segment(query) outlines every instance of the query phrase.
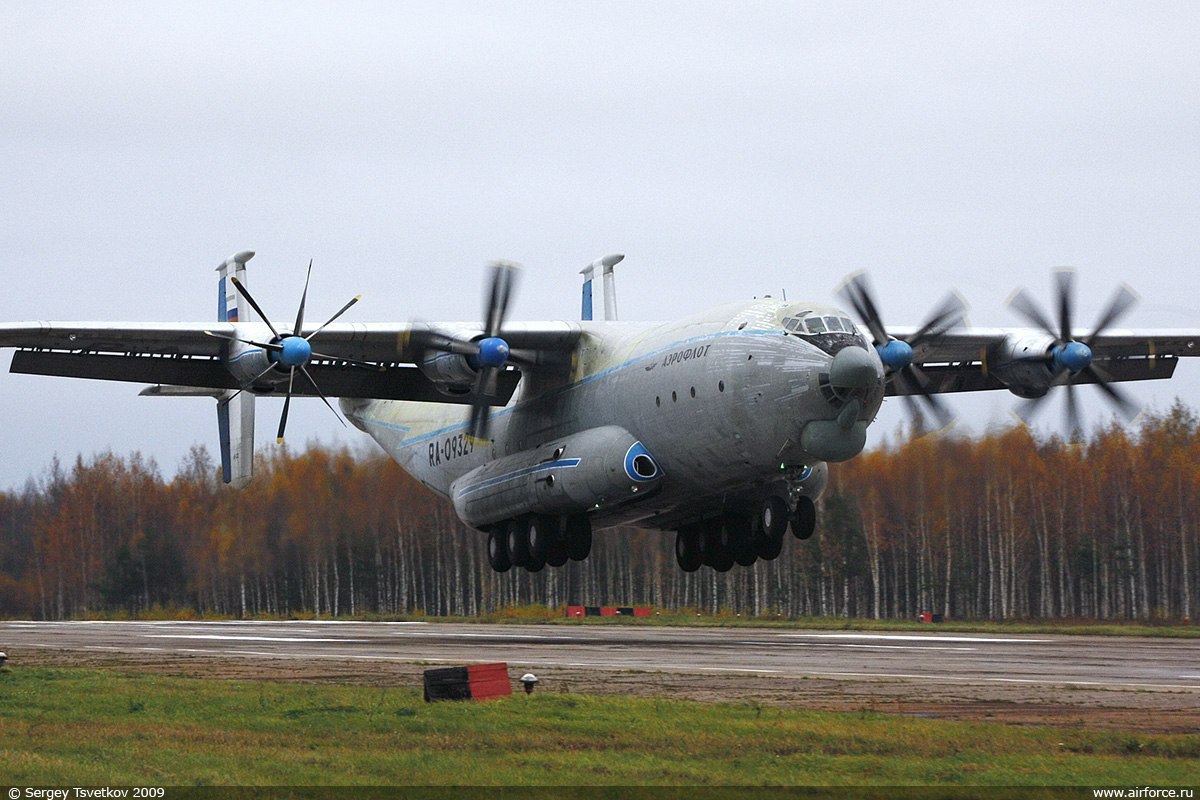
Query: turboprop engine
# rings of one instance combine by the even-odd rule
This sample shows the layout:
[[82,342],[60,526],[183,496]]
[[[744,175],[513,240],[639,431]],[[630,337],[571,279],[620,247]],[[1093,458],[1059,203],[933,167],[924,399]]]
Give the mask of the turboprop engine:
[[552,440],[541,446],[489,462],[461,476],[451,486],[451,495],[457,515],[469,526],[480,528],[529,514],[571,515],[622,504],[640,498],[658,487],[664,472],[643,444],[625,429],[617,426],[602,426]]

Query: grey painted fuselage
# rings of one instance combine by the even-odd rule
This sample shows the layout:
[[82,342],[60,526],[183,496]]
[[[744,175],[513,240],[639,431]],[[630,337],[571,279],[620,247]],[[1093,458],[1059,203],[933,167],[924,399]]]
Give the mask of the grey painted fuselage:
[[493,410],[488,443],[467,437],[467,419],[460,407],[395,401],[342,399],[342,409],[355,425],[372,436],[401,466],[433,491],[446,496],[454,479],[489,461],[538,447],[548,440],[599,426],[614,425],[626,429],[648,449],[665,474],[658,491],[612,510],[593,513],[594,528],[621,524],[666,529],[719,513],[732,505],[751,503],[773,485],[800,480],[818,470],[824,488],[824,460],[841,460],[861,450],[861,442],[828,449],[801,446],[804,426],[815,421],[840,435],[853,415],[853,434],[859,437],[875,416],[883,399],[883,367],[877,354],[857,330],[839,335],[839,347],[862,349],[873,367],[872,382],[848,412],[840,398],[831,398],[827,380],[835,348],[785,329],[785,320],[824,315],[848,320],[843,312],[820,306],[766,298],[727,306],[671,323],[577,322],[580,333],[569,374],[551,375],[534,371],[524,377],[507,407]]

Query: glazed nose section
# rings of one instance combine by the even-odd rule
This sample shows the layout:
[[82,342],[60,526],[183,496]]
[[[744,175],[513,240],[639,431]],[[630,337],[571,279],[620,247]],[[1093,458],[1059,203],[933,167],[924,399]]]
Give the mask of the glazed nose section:
[[870,389],[877,385],[880,378],[876,362],[866,350],[855,347],[846,347],[837,353],[831,363],[829,373],[829,384],[835,388],[841,390]]

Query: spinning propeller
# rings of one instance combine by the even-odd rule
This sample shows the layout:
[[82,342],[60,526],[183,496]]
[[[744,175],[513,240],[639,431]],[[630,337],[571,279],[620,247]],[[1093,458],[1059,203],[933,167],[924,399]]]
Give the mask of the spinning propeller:
[[920,420],[921,414],[919,404],[913,399],[914,395],[923,401],[937,420],[941,429],[953,422],[953,415],[931,389],[929,377],[913,362],[915,349],[926,343],[934,341],[963,322],[967,307],[955,293],[949,294],[915,333],[906,339],[894,338],[888,334],[872,296],[865,274],[860,272],[850,277],[839,292],[867,327],[873,339],[873,344],[889,375],[901,388],[901,394],[914,420]]
[[293,331],[281,334],[252,296],[247,287],[235,277],[229,278],[237,291],[258,314],[275,336],[270,342],[262,342],[205,331],[209,335],[266,349],[270,365],[251,380],[243,385],[230,399],[250,387],[274,369],[288,369],[288,388],[277,434],[277,441],[283,442],[297,369],[306,377],[322,400],[344,426],[345,422],[332,406],[307,369],[308,364],[314,356],[321,359],[337,361],[372,370],[383,371],[387,369],[381,365],[315,352],[310,343],[313,338],[360,300],[362,295],[354,297],[318,328],[306,336],[302,335],[307,295],[312,266],[311,259]]
[[[1109,402],[1127,421],[1137,415],[1138,407],[1113,382],[1111,375],[1093,362],[1092,342],[1130,310],[1137,300],[1136,295],[1124,284],[1118,288],[1108,306],[1100,316],[1091,334],[1079,340],[1072,333],[1073,288],[1074,270],[1055,270],[1058,305],[1058,327],[1053,326],[1039,306],[1024,289],[1018,290],[1009,301],[1010,308],[1050,335],[1055,342],[1045,355],[1047,366],[1054,376],[1050,386],[1066,385],[1065,420],[1070,436],[1075,437],[1080,430],[1081,422],[1074,392],[1073,378],[1080,373],[1093,380]],[[1045,399],[1045,395],[1026,402],[1018,414],[1028,423]]]
[[474,438],[486,439],[489,429],[491,401],[497,393],[499,375],[509,363],[528,365],[538,363],[538,353],[513,349],[499,334],[504,322],[515,286],[519,269],[517,265],[507,262],[497,262],[490,266],[491,278],[489,292],[483,309],[484,329],[482,336],[472,339],[460,338],[432,330],[414,330],[412,336],[415,343],[427,350],[457,354],[463,356],[477,373],[473,389],[473,397],[468,434]]

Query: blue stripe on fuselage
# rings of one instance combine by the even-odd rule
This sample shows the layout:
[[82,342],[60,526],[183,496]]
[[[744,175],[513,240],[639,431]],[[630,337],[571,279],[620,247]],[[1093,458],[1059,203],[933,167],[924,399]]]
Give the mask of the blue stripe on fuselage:
[[[489,414],[490,420],[513,412],[529,402],[541,402],[550,397],[562,394],[626,368],[652,358],[656,358],[666,352],[682,346],[706,340],[734,336],[760,336],[767,335],[779,337],[782,331],[776,330],[727,331],[705,334],[674,342],[583,378],[576,382],[522,402],[509,408],[505,408]],[[464,421],[400,442],[401,446],[415,445],[428,439],[435,438],[449,432],[467,428],[470,421]],[[368,422],[373,421],[358,417]]]
[[577,467],[581,462],[581,458],[572,458],[568,459],[562,459],[521,469],[465,487],[455,494],[455,498],[462,497],[473,492],[511,480],[551,469],[561,469]]

